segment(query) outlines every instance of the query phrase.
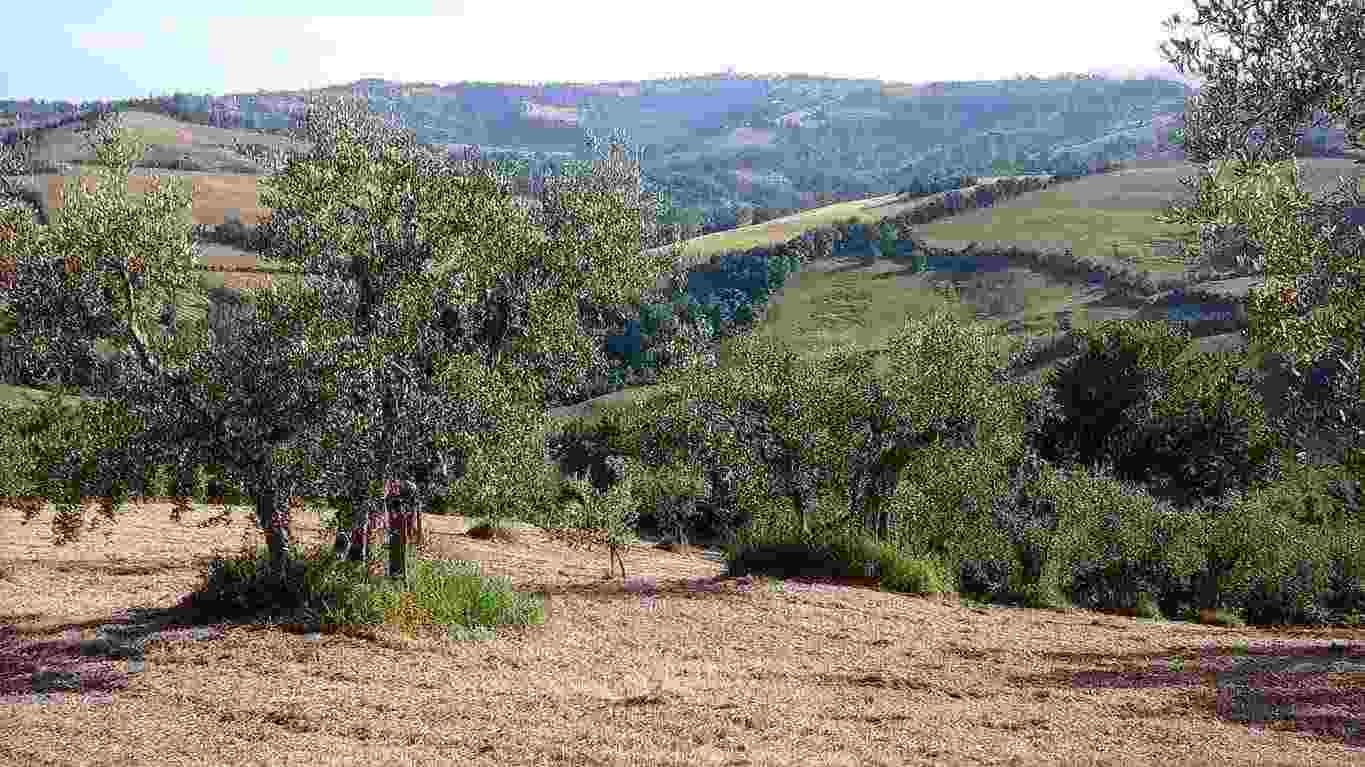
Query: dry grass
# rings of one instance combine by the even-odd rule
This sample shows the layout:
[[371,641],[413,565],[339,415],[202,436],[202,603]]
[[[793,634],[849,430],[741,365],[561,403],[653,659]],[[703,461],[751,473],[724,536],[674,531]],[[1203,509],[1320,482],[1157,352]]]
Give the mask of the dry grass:
[[[169,522],[167,505],[129,510],[107,540],[98,529],[67,549],[50,547],[51,508],[23,528],[17,511],[0,512],[8,535],[0,545],[0,601],[18,642],[5,648],[7,686],[24,681],[39,653],[47,669],[80,668],[84,694],[51,693],[46,703],[22,694],[5,699],[0,764],[701,764],[1365,764],[1365,737],[1358,728],[1365,706],[1365,655],[1361,630],[1270,631],[1160,622],[1082,611],[1056,611],[973,605],[948,594],[924,598],[881,592],[867,578],[816,582],[724,577],[721,565],[699,557],[635,546],[626,553],[631,579],[606,579],[606,553],[569,548],[529,528],[514,542],[470,537],[460,518],[428,517],[423,557],[477,561],[481,571],[548,599],[548,619],[534,629],[500,629],[488,641],[455,641],[425,626],[410,638],[386,627],[371,636],[296,633],[277,627],[228,623],[201,627],[199,642],[181,636],[148,640],[136,674],[129,658],[77,657],[74,643],[131,609],[169,607],[199,584],[207,556],[261,540],[242,509],[229,528],[195,528],[216,510],[197,506],[180,526]],[[310,541],[318,532],[307,515],[294,516],[293,533]],[[1351,639],[1344,653],[1327,650],[1327,638]]]

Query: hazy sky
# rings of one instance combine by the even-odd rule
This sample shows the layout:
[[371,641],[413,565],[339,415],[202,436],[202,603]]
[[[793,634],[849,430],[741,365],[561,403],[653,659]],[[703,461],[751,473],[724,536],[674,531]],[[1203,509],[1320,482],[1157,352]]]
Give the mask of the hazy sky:
[[[630,80],[733,70],[749,73],[801,72],[908,82],[1010,78],[1019,73],[1046,76],[1062,72],[1101,72],[1115,76],[1160,74],[1197,85],[1165,63],[1156,47],[1171,36],[1161,23],[1176,12],[1187,22],[1196,15],[1188,0],[973,0],[969,2],[866,1],[849,5],[825,4],[819,12],[804,11],[793,2],[692,0],[681,4],[604,0],[531,2],[471,0],[465,2],[257,0],[205,4],[143,0],[134,3],[84,0],[20,3],[7,10],[0,97],[76,101],[165,95],[177,91],[215,94],[318,87],[367,77],[445,83],[467,80],[528,82]],[[185,14],[200,7],[231,13],[222,17]],[[1202,37],[1205,31],[1186,26],[1177,35]],[[385,16],[347,16],[383,7]]]

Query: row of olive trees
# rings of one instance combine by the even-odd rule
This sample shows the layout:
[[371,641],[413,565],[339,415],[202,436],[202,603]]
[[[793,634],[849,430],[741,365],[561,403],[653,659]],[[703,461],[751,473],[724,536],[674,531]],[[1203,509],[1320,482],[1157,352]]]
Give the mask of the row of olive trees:
[[[650,395],[609,416],[611,433],[622,436],[610,448],[639,460],[646,468],[703,467],[704,473],[689,476],[694,483],[709,482],[718,496],[728,497],[739,517],[771,520],[772,499],[781,499],[802,535],[813,538],[818,494],[833,489],[841,502],[821,515],[821,531],[864,532],[884,541],[897,530],[890,501],[908,466],[924,448],[974,449],[983,469],[961,488],[968,492],[996,495],[1008,481],[1004,467],[1022,456],[1027,404],[1043,396],[1039,382],[1008,382],[1004,372],[1017,362],[1010,339],[985,325],[963,326],[951,313],[939,313],[922,320],[908,320],[891,341],[888,373],[875,372],[872,358],[853,347],[836,348],[808,358],[772,336],[738,337],[726,352],[744,364],[667,374]],[[713,486],[722,481],[721,466],[726,493]]]

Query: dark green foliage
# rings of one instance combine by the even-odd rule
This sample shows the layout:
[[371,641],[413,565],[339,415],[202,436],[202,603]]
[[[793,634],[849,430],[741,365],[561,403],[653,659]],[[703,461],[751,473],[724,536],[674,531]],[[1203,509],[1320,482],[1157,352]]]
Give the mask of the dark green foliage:
[[202,500],[206,497],[207,483],[207,473],[204,466],[196,464],[186,476],[177,476],[172,484],[171,496],[176,497],[184,496],[198,500]]
[[864,529],[885,541],[897,530],[897,522],[888,500],[893,496],[905,468],[922,449],[938,442],[947,448],[975,448],[977,425],[974,417],[936,418],[921,426],[914,425],[909,417],[895,417],[891,404],[876,384],[868,387],[868,394],[880,400],[878,414],[865,420],[856,442],[857,458],[849,462],[849,514],[855,519],[862,516]]
[[[704,312],[715,330],[716,336],[729,336],[743,329],[747,323],[752,321],[754,314],[752,302],[756,300],[752,295],[738,289],[728,288],[719,291],[707,298],[704,303]],[[767,286],[754,287],[753,292],[761,293],[760,301],[767,298]]]
[[[586,425],[580,421],[570,422],[559,432],[546,437],[547,454],[557,465],[561,477],[584,476],[598,492],[606,492],[621,480],[611,465],[612,459],[622,457],[641,458],[647,466],[659,467],[663,465],[663,446],[649,436],[627,434],[621,426],[622,419],[619,414],[608,412],[594,424]],[[652,536],[674,532],[678,527],[687,539],[711,541],[733,539],[737,530],[751,522],[751,515],[735,509],[735,487],[726,471],[712,468],[704,472],[712,488],[710,494],[698,498],[681,519],[665,519],[660,510],[643,506],[637,510],[636,527],[641,534]],[[563,502],[572,498],[567,487],[558,501]]]
[[1345,354],[1341,339],[1334,339],[1328,347],[1309,359],[1307,365],[1296,367],[1287,355],[1273,354],[1266,357],[1262,370],[1272,381],[1283,382],[1282,391],[1271,393],[1270,398],[1280,406],[1272,422],[1275,430],[1300,449],[1306,449],[1306,435],[1314,432],[1328,439],[1330,444],[1344,446],[1348,456],[1350,446],[1365,428],[1365,401],[1360,397],[1359,353]]
[[1254,577],[1251,589],[1244,606],[1246,622],[1252,625],[1284,625],[1293,624],[1326,625],[1332,622],[1331,612],[1324,603],[1319,601],[1323,595],[1322,581],[1326,579],[1323,564],[1305,560],[1299,560],[1294,563],[1292,574],[1285,577],[1258,575]]
[[895,227],[889,221],[882,221],[878,231],[878,246],[880,253],[883,257],[889,258],[897,255],[897,244]]
[[[89,314],[99,303],[83,297],[57,295],[58,291],[44,290],[6,290],[7,309],[16,317],[30,317],[46,311],[61,312],[61,320],[51,320],[41,323],[24,323],[23,327],[10,326],[5,329],[1,351],[5,356],[2,367],[5,377],[2,383],[40,389],[51,383],[91,390],[111,372],[88,340],[91,334],[106,331],[114,325]],[[64,267],[60,258],[37,263],[21,263],[14,283],[25,286],[33,280],[46,285],[57,282]],[[107,306],[113,295],[105,289],[98,298]],[[45,350],[39,351],[37,341],[41,337],[47,340]]]
[[1200,500],[1218,497],[1231,490],[1246,488],[1256,481],[1268,480],[1273,472],[1274,453],[1269,443],[1249,444],[1246,420],[1233,413],[1227,404],[1216,404],[1212,413],[1203,413],[1197,403],[1187,403],[1181,413],[1160,418],[1139,428],[1133,444],[1126,450],[1115,467],[1116,476],[1146,483],[1158,497],[1166,497],[1182,507]]
[[965,558],[959,562],[958,573],[958,589],[961,594],[988,600],[993,600],[1004,594],[1009,587],[1010,563],[1000,559]]
[[1330,562],[1328,568],[1328,593],[1321,604],[1340,616],[1350,612],[1365,614],[1365,563],[1358,563],[1353,566],[1343,557],[1334,557]]
[[1325,483],[1320,494],[1306,494],[1302,515],[1295,518],[1302,523],[1312,525],[1338,524],[1343,522],[1358,523],[1365,522],[1360,502],[1360,494],[1361,484],[1359,480],[1332,478]]
[[1108,451],[1130,409],[1147,407],[1161,398],[1167,380],[1166,367],[1188,344],[1188,339],[1159,334],[1170,331],[1160,323],[1148,323],[1145,327],[1111,324],[1096,332],[1078,331],[1086,343],[1086,350],[1077,358],[1059,364],[1046,378],[1058,406],[1058,414],[1041,424],[1032,440],[1042,459],[1055,464],[1077,463],[1093,466],[1112,456]]
[[163,494],[166,485],[169,481],[166,467],[157,464],[149,463],[143,467],[142,475],[138,479],[136,487],[139,494],[144,497],[151,497]]
[[225,477],[225,469],[220,465],[205,466],[206,479],[204,487],[205,499],[211,502],[221,499],[225,505],[237,505],[250,502],[242,481]]
[[799,270],[800,266],[799,260],[793,255],[775,256],[769,259],[768,264],[769,273],[768,284],[770,293],[776,292],[781,289],[787,280],[787,276]]
[[305,578],[306,562],[296,559],[288,560],[286,577],[268,577],[265,559],[239,564],[220,557],[210,561],[204,586],[191,595],[183,606],[205,616],[234,619],[257,617],[275,617],[308,604],[311,598],[306,586]]
[[1263,408],[1246,378],[1232,372],[1230,364],[1213,355],[1198,355],[1175,372],[1174,379],[1190,382],[1196,374],[1209,384],[1203,391],[1175,388],[1162,404],[1173,405],[1175,411],[1157,414],[1152,407],[1144,406],[1128,410],[1120,430],[1123,438],[1111,441],[1117,478],[1144,483],[1155,496],[1168,499],[1181,507],[1274,480],[1278,470],[1277,439],[1265,429]]
[[645,304],[640,307],[640,330],[644,335],[653,336],[659,332],[661,324],[673,317],[672,307],[668,304]]
[[1229,568],[1206,563],[1203,572],[1178,571],[1170,564],[1175,552],[1187,550],[1192,537],[1197,545],[1203,543],[1198,512],[1174,512],[1167,507],[1153,506],[1150,513],[1139,513],[1135,518],[1117,511],[1105,511],[1091,534],[1091,544],[1099,544],[1099,553],[1092,560],[1071,563],[1067,589],[1069,601],[1079,606],[1105,608],[1134,608],[1141,594],[1152,596],[1165,616],[1177,616],[1190,606],[1211,604],[1216,601],[1215,578],[1208,577],[1209,568],[1218,575],[1225,574]]
[[[761,305],[785,283],[786,276],[799,268],[800,258],[796,253],[765,249],[737,254],[731,253],[688,271],[684,294],[672,298],[673,305],[685,304],[687,311],[675,313],[681,324],[674,330],[682,331],[682,323],[694,323],[703,318],[708,319],[715,334],[730,333],[736,325],[743,326],[757,316],[754,305]],[[650,335],[642,313],[640,320],[628,320],[620,333],[608,336],[605,342],[607,352],[622,360],[628,359],[633,352],[649,348],[642,337]],[[654,339],[653,345],[661,345],[666,338]],[[700,343],[710,342],[703,333]]]
[[1068,598],[1077,606],[1090,608],[1133,607],[1141,593],[1156,593],[1157,589],[1153,571],[1161,565],[1146,560],[1138,562],[1120,559],[1090,562],[1073,571]]
[[[1055,499],[1036,494],[1036,483],[1043,478],[1043,463],[1033,451],[1026,448],[1023,456],[1008,469],[1008,488],[1005,494],[992,499],[990,513],[997,527],[1006,535],[1021,565],[1021,584],[1027,587],[1037,584],[1041,576],[1043,564],[1060,521],[1060,515]],[[975,505],[973,496],[966,496],[968,514],[974,513]]]
[[264,253],[269,249],[271,231],[268,227],[258,226],[249,226],[236,219],[229,219],[218,225],[195,224],[191,227],[192,237],[198,241],[220,244],[255,253]]
[[604,492],[619,480],[609,466],[607,458],[628,455],[627,437],[621,426],[621,419],[616,413],[608,412],[595,423],[587,425],[577,420],[570,422],[558,433],[547,436],[546,443],[547,454],[557,465],[562,477],[585,475],[597,491]]
[[699,500],[693,513],[688,534],[691,539],[701,541],[733,542],[740,531],[754,521],[751,512],[735,509],[732,500],[728,502],[720,495],[714,492],[709,499]]
[[848,569],[837,557],[833,545],[796,542],[778,542],[754,546],[743,547],[729,564],[729,572],[734,575],[761,574],[781,578],[850,576]]

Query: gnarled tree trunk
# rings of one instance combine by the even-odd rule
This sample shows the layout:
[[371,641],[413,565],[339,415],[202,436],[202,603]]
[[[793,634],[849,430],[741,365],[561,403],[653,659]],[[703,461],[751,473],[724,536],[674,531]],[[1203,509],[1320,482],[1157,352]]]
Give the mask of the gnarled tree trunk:
[[258,469],[251,489],[258,525],[265,535],[271,570],[278,582],[282,583],[286,580],[290,548],[289,517],[288,500],[292,487],[282,487],[268,464]]

